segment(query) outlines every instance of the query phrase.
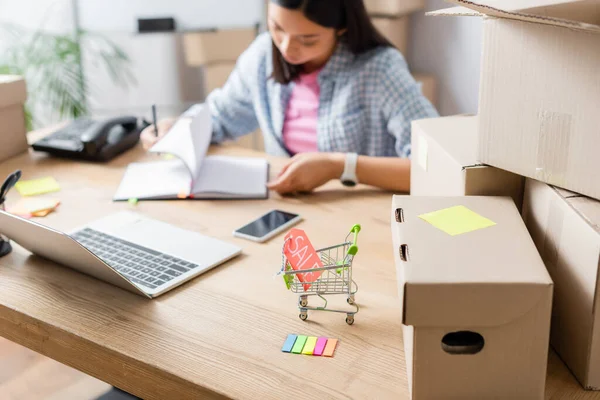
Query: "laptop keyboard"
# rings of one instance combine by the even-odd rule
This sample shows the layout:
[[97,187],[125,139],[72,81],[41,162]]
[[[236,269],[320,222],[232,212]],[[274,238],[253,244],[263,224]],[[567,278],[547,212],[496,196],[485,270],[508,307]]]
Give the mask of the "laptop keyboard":
[[89,228],[86,228],[70,236],[103,261],[133,282],[151,289],[158,287],[199,266],[198,265],[131,243]]

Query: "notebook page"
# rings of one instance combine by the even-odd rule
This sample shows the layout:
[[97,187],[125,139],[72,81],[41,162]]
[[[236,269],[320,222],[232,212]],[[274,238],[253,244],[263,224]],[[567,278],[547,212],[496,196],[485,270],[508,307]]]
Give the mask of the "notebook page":
[[197,161],[190,128],[192,120],[189,118],[180,118],[175,123],[168,133],[153,146],[149,151],[152,153],[168,153],[173,155],[180,159],[188,170],[189,177],[192,178],[193,174],[197,167]]
[[181,159],[186,165],[190,172],[193,181],[196,179],[202,161],[205,156],[211,141],[212,133],[212,120],[209,107],[203,104],[194,105],[193,115],[184,115],[178,119],[168,133],[150,149],[150,152],[161,153],[169,153]]
[[204,159],[200,173],[193,188],[193,192],[197,194],[208,193],[217,193],[234,195],[231,197],[264,197],[267,193],[266,185],[268,170],[268,163],[265,159],[255,158],[244,158],[221,156],[209,156]]
[[133,163],[128,166],[115,195],[114,200],[142,199],[165,198],[176,198],[178,194],[182,193],[189,194],[191,183],[191,178],[188,170],[183,161],[178,159],[153,162]]
[[197,179],[199,172],[202,167],[202,163],[205,157],[211,142],[212,136],[212,118],[208,104],[195,105],[195,115],[190,126],[191,135],[197,164],[193,172],[194,181]]

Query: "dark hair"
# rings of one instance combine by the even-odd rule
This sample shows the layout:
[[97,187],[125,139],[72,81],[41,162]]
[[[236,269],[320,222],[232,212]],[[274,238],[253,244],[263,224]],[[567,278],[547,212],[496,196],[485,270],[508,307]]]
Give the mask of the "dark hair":
[[[353,54],[360,54],[380,46],[394,47],[373,25],[366,10],[363,0],[271,0],[271,2],[288,9],[297,10],[302,10],[306,18],[319,25],[338,30],[346,30],[340,39],[346,43]],[[296,79],[301,71],[301,67],[287,62],[273,41],[273,77],[278,83],[286,84]]]

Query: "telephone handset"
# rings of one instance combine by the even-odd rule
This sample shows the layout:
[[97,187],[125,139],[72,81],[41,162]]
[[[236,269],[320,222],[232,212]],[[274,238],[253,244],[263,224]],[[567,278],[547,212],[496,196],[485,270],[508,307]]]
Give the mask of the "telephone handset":
[[32,145],[34,150],[46,152],[56,156],[94,161],[107,161],[133,147],[139,140],[140,133],[149,124],[133,116],[123,116],[119,117],[96,120],[88,118],[77,118],[65,127],[40,140]]

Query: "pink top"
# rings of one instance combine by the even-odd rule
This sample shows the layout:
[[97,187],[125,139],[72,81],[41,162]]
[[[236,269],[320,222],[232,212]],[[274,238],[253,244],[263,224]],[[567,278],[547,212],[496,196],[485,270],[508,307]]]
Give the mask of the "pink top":
[[287,107],[283,129],[283,140],[285,145],[292,153],[313,152],[317,152],[317,130],[318,114],[320,90],[317,78],[320,70],[307,74],[300,74],[296,81]]

